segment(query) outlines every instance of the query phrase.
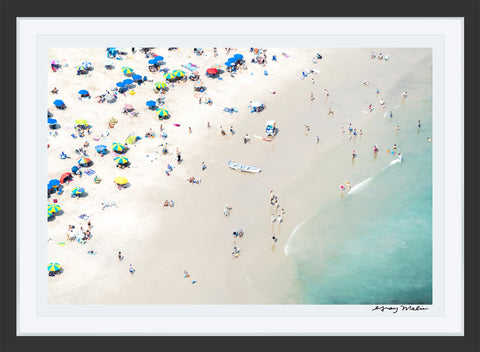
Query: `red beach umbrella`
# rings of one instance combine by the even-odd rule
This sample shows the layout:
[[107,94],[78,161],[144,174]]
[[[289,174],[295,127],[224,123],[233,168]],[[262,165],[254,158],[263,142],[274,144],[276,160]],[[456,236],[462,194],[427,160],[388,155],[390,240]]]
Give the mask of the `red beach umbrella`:
[[207,71],[207,75],[208,74],[214,75],[217,74],[218,70],[215,68],[211,68],[207,69],[206,73]]

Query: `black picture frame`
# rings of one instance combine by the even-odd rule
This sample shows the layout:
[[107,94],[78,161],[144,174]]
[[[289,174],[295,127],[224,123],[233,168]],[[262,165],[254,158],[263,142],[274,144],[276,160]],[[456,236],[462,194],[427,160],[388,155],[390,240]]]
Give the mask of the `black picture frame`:
[[[378,351],[480,351],[479,316],[480,310],[478,302],[479,293],[479,239],[473,220],[479,211],[476,202],[476,157],[475,135],[478,131],[478,111],[474,105],[478,98],[478,58],[480,1],[474,0],[450,0],[444,1],[422,0],[411,1],[403,0],[384,1],[374,0],[359,1],[349,0],[325,1],[318,2],[302,0],[292,1],[277,0],[273,2],[244,0],[240,3],[215,1],[174,0],[157,2],[144,0],[130,1],[85,0],[80,3],[85,10],[80,12],[76,8],[78,3],[53,0],[36,1],[32,0],[2,0],[0,8],[2,41],[0,59],[4,82],[1,86],[2,123],[4,134],[2,189],[4,197],[2,217],[3,225],[0,262],[3,270],[2,285],[0,292],[1,312],[0,351],[111,351],[193,350],[197,349],[214,350],[267,350],[278,349],[284,351],[299,350],[350,351],[355,350]],[[149,17],[157,13],[160,17],[170,13],[174,17],[361,17],[463,17],[465,25],[464,38],[465,59],[464,64],[465,130],[464,165],[465,185],[471,185],[464,194],[464,207],[465,337],[424,337],[420,336],[400,337],[337,336],[327,337],[216,337],[212,336],[196,337],[16,337],[16,305],[17,293],[16,270],[16,188],[20,186],[16,180],[16,70],[16,17]]]

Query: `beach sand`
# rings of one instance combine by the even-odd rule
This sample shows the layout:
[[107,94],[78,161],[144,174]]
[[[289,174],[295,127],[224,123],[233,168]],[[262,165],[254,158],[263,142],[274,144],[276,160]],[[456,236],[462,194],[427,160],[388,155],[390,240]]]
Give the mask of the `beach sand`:
[[[276,54],[277,62],[269,60],[266,66],[250,63],[253,54],[246,48],[232,50],[228,56],[222,48],[214,58],[212,49],[206,49],[206,55],[196,56],[191,48],[180,48],[177,52],[155,47],[154,52],[164,57],[165,68],[187,70],[180,66],[188,62],[196,64],[213,105],[199,104],[195,97],[192,82],[178,83],[167,92],[164,108],[170,112],[171,119],[160,121],[155,112],[147,109],[145,102],[159,97],[153,90],[153,83],[164,80],[160,73],[149,73],[146,56],[139,52],[122,56],[124,60],[116,62],[113,70],[104,70],[105,48],[51,48],[48,53],[48,62],[55,59],[65,66],[58,72],[48,71],[48,90],[59,88],[59,94],[48,93],[48,106],[61,126],[57,136],[48,135],[48,180],[59,177],[74,165],[79,156],[73,151],[89,141],[88,154],[94,163],[91,167],[103,181],[97,185],[92,176],[75,177],[62,195],[52,194],[64,212],[48,223],[48,261],[61,263],[64,272],[55,277],[48,277],[48,303],[53,304],[300,304],[304,301],[295,279],[295,264],[285,251],[291,233],[299,223],[329,201],[339,196],[339,184],[348,178],[353,185],[361,180],[369,166],[361,160],[383,132],[371,121],[384,116],[378,100],[384,96],[388,110],[401,103],[401,91],[395,81],[431,52],[425,49],[375,49],[267,48],[268,58]],[[120,67],[129,65],[137,73],[153,81],[134,88],[135,94],[119,95],[118,102],[98,104],[95,98],[85,101],[77,99],[79,89],[87,89],[94,98],[125,78]],[[131,161],[131,168],[116,169],[113,152],[101,158],[93,147],[99,144],[123,143],[131,132],[143,137],[124,155]],[[222,64],[236,52],[244,55],[248,69],[232,77],[227,73],[222,74],[223,80],[205,78],[204,71],[215,64]],[[79,218],[79,214],[87,214],[92,224],[92,238],[85,244],[65,241],[68,225],[86,228],[87,221]],[[83,138],[71,138],[75,119],[86,119],[92,127],[92,134]],[[286,215],[281,224],[271,222],[270,190],[277,196],[280,204],[276,216],[284,207]],[[262,168],[261,174],[249,174],[231,170],[227,165],[228,159]],[[253,135],[264,136],[266,120],[276,120],[279,133],[272,142],[256,139]],[[350,123],[359,130],[368,125],[363,135],[350,140],[340,131]],[[74,67],[85,60],[91,62],[94,68],[88,76],[76,76]],[[119,175],[129,179],[130,187],[118,191],[112,180]],[[256,100],[266,103],[266,110],[251,114],[248,104]],[[69,198],[72,187],[84,187],[88,195],[79,199]],[[125,103],[132,104],[139,113],[136,118],[121,114]],[[389,61],[370,59],[371,50],[390,54]],[[55,109],[52,103],[55,99],[62,99],[68,107],[63,111]],[[353,173],[351,155],[353,148],[359,154]],[[232,231],[244,229],[244,237],[233,240]],[[102,209],[101,202],[114,201],[118,207]],[[238,258],[231,257],[233,246],[238,246],[242,251]],[[162,155],[160,144],[168,142],[169,155]],[[175,151],[178,146],[184,162],[177,165]],[[191,184],[186,179],[192,176],[201,178],[201,184]],[[151,127],[157,135],[154,139],[143,138]],[[222,213],[226,203],[233,208],[228,218]],[[107,126],[111,116],[119,121],[113,129]],[[226,107],[238,107],[238,112],[230,114],[222,110]],[[175,207],[163,207],[164,200],[175,200]],[[168,136],[165,140],[159,137],[161,123]],[[318,70],[300,80],[303,70]],[[58,158],[62,150],[72,158],[64,160]],[[165,172],[168,163],[175,167],[168,177]],[[251,141],[244,145],[243,135],[249,133]],[[317,52],[322,54],[323,59],[311,62]],[[365,113],[370,103],[375,107],[373,113]],[[318,173],[318,162],[325,165],[324,172]],[[227,131],[226,137],[220,134],[220,125]],[[136,269],[132,276],[129,272],[129,263]],[[323,96],[325,87],[330,92],[328,99]],[[183,270],[189,271],[190,277],[184,279]],[[279,240],[272,244],[272,232]],[[234,136],[229,133],[230,125],[235,130]],[[206,171],[201,169],[202,161],[207,165]],[[125,258],[118,260],[119,250]],[[335,116],[327,115],[330,107]],[[368,87],[361,83],[370,80]],[[377,87],[382,93],[376,96]]]

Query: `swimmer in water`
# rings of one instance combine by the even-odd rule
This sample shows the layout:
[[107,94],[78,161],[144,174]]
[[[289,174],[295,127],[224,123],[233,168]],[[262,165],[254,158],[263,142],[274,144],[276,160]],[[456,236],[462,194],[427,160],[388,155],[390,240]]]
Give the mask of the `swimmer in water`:
[[396,150],[397,149],[397,145],[395,143],[393,146],[393,150]]
[[432,142],[432,139],[429,137],[427,137],[427,141]]
[[375,154],[376,153],[378,152],[378,149],[376,145],[375,145],[373,150]]
[[418,128],[421,128],[421,122],[422,121],[418,120]]
[[398,155],[399,162],[403,162],[403,157],[400,152]]
[[352,154],[352,158],[353,160],[356,156],[356,154],[355,150],[353,150]]

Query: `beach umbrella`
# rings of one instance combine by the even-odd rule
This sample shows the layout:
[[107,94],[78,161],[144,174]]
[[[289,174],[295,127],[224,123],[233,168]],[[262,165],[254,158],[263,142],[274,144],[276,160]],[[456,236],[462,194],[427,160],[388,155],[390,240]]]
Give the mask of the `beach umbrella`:
[[218,70],[215,68],[210,68],[206,70],[206,73],[209,74],[213,75],[217,74]]
[[47,270],[50,272],[56,272],[60,270],[61,269],[61,265],[58,263],[50,263],[49,265],[48,263]]
[[116,164],[124,164],[128,163],[128,158],[122,157],[118,157],[113,160],[116,162],[118,163]]
[[128,180],[124,177],[116,177],[114,180],[115,183],[121,185],[127,184],[128,182]]
[[155,101],[151,100],[149,101],[147,101],[146,104],[148,107],[152,107],[156,106],[157,103]]
[[154,86],[158,89],[164,89],[168,87],[168,85],[164,82],[156,82]]
[[132,78],[134,81],[138,81],[142,79],[142,76],[137,74],[136,74],[132,76]]
[[165,73],[164,76],[165,79],[170,80],[177,78],[177,76],[176,76],[172,73]]
[[96,147],[95,145],[95,150],[100,153],[106,150],[108,148],[104,145],[97,145]]
[[60,178],[60,182],[63,183],[64,183],[66,178],[70,177],[73,175],[69,172],[65,172],[67,173],[62,174]]
[[158,116],[161,117],[165,117],[169,115],[169,112],[166,110],[162,108],[160,108],[156,110]]
[[123,82],[118,82],[117,81],[116,86],[120,88],[125,88],[126,86],[127,85]]
[[81,90],[77,92],[79,93],[77,94],[84,95],[89,95],[89,92],[86,90]]
[[214,68],[218,70],[222,68],[222,65],[218,64],[214,65],[211,67]]
[[122,73],[127,74],[131,74],[133,73],[133,69],[130,67],[122,67]]
[[49,219],[53,217],[53,213],[51,213],[47,212],[47,218]]
[[243,55],[239,54],[235,54],[233,57],[234,59],[239,60],[243,59]]
[[195,88],[199,88],[203,86],[203,81],[199,80],[194,82],[194,86]]
[[75,125],[83,125],[83,126],[87,125],[87,121],[84,119],[77,119],[79,120],[75,120]]
[[105,66],[111,66],[113,65],[113,61],[109,59],[105,59],[103,62]]
[[59,205],[55,204],[49,204],[47,207],[47,212],[53,213],[57,212],[61,210],[61,207]]
[[181,70],[176,70],[172,71],[173,74],[178,77],[183,77],[185,74],[185,72]]
[[79,65],[81,66],[75,66],[75,69],[78,71],[84,71],[86,70],[85,66]]
[[136,140],[140,138],[140,137],[134,134],[130,134],[126,139],[126,143],[130,144],[134,144],[136,141]]
[[232,58],[230,58],[226,61],[234,64],[235,64],[237,60],[237,58],[236,60],[233,56]]
[[73,166],[71,169],[72,172],[76,173],[79,169],[77,166]]
[[59,186],[60,185],[60,181],[57,179],[53,179],[51,180],[50,180],[48,184],[48,188],[54,188]]
[[124,106],[124,109],[128,110],[132,110],[134,109],[133,105],[132,105],[128,103],[127,102]]
[[152,59],[156,61],[156,62],[164,60],[164,57],[163,57],[159,55],[153,58],[155,59]]
[[257,108],[255,107],[260,107],[264,104],[258,101],[253,101],[254,102],[251,102],[250,106],[251,104],[251,107]]
[[113,143],[112,146],[112,150],[114,150],[116,152],[123,152],[125,148],[124,145],[123,145],[119,143]]
[[230,62],[226,61],[228,62],[223,63],[226,65],[224,66],[230,67],[234,65],[234,63]]
[[82,157],[77,161],[79,165],[86,165],[90,163],[91,161],[91,159],[86,157]]
[[50,125],[54,125],[58,122],[56,121],[58,120],[49,118],[48,120],[47,118],[47,123]]
[[53,60],[49,63],[52,65],[58,65],[59,63],[59,61],[57,60]]
[[75,195],[79,194],[83,194],[85,191],[85,189],[80,187],[74,187],[76,188],[72,189],[71,193]]
[[56,106],[61,106],[66,104],[61,100],[56,100],[52,103]]
[[152,59],[148,61],[148,64],[152,65],[156,65],[157,64],[157,60],[153,59]]
[[134,83],[133,82],[133,80],[131,79],[126,79],[122,82],[127,85]]
[[90,62],[86,61],[82,62],[81,66],[86,67],[84,68],[88,68],[92,67],[92,64]]

